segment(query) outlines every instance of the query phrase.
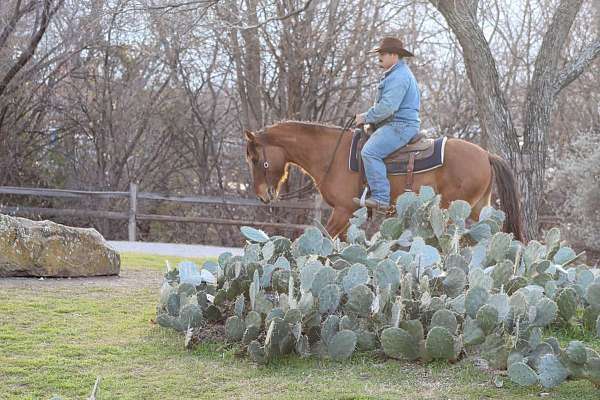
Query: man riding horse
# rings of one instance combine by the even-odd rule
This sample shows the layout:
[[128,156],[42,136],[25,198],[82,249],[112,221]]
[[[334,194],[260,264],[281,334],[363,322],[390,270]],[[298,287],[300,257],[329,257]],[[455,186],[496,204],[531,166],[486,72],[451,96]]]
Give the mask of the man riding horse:
[[384,212],[390,208],[390,184],[388,180],[384,160],[387,156],[405,145],[418,134],[420,126],[419,112],[420,108],[420,94],[417,81],[405,61],[404,57],[413,57],[412,53],[403,48],[403,44],[399,39],[392,37],[386,37],[369,53],[378,53],[379,67],[385,71],[379,82],[376,103],[365,113],[355,115],[357,126],[372,124],[376,129],[362,149],[361,153],[365,173],[371,193],[370,197],[362,204],[360,198],[353,198],[355,204],[368,207]]
[[[477,221],[483,208],[490,205],[493,184],[497,185],[500,204],[506,215],[504,229],[515,234],[516,240],[523,240],[518,189],[510,166],[506,161],[475,144],[460,139],[444,137],[418,142],[420,98],[416,80],[402,58],[412,56],[397,38],[384,38],[374,50],[379,56],[380,66],[386,71],[379,84],[376,104],[363,114],[355,115],[357,125],[368,123],[375,125],[375,133],[369,138],[361,151],[365,173],[371,190],[371,197],[364,200],[364,204],[354,197],[361,189],[363,183],[357,158],[357,151],[364,141],[359,134],[348,134],[348,128],[298,121],[285,121],[264,127],[257,132],[245,131],[247,161],[252,175],[254,191],[260,200],[267,203],[277,199],[281,188],[288,178],[288,166],[295,165],[312,178],[312,182],[324,200],[332,209],[326,228],[332,237],[342,234],[346,231],[349,221],[357,207],[365,205],[379,211],[387,211],[391,201],[407,190],[418,191],[423,184],[429,186],[441,195],[441,208],[447,208],[453,200],[464,200],[471,205],[470,219]],[[306,193],[304,186],[297,193]]]

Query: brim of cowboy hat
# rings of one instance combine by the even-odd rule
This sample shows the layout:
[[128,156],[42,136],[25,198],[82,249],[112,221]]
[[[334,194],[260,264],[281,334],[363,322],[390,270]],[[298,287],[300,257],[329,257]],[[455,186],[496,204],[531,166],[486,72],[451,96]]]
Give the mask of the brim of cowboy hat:
[[[398,52],[399,56],[406,57],[414,57],[414,54],[405,49],[402,49]],[[371,54],[378,53],[382,52],[380,51],[389,52],[388,50],[383,50],[379,47],[375,47],[366,53]]]

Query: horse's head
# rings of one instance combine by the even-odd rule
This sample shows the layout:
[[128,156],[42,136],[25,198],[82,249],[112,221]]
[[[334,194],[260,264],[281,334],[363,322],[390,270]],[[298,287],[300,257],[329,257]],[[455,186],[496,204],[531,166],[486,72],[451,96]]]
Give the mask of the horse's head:
[[285,152],[283,148],[269,144],[267,138],[267,134],[258,135],[250,131],[245,131],[246,147],[246,159],[252,175],[254,190],[259,199],[264,203],[268,203],[276,199],[280,188],[287,178],[286,162]]

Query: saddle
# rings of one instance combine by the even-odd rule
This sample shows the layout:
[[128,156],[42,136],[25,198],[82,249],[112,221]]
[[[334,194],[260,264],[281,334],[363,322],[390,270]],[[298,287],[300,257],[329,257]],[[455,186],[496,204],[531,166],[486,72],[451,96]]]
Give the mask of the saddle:
[[[406,145],[395,151],[384,159],[388,175],[407,175],[405,187],[405,191],[412,191],[413,177],[413,173],[420,173],[432,170],[443,165],[444,157],[444,149],[447,138],[443,137],[435,139],[428,139],[419,133]],[[363,181],[366,181],[360,153],[369,136],[363,129],[356,129],[353,135],[349,158],[349,167],[352,171],[361,173]]]

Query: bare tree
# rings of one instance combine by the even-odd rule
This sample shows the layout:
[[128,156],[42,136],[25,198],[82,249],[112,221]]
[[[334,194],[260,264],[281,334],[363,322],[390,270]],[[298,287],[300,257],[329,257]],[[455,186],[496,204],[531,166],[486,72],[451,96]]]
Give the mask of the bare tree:
[[467,73],[477,99],[477,109],[482,130],[493,150],[510,160],[518,175],[521,193],[524,201],[524,214],[528,235],[532,238],[538,231],[538,210],[544,190],[544,176],[548,147],[548,134],[553,106],[560,92],[578,77],[600,53],[600,38],[598,37],[568,62],[563,62],[560,55],[563,51],[574,20],[584,0],[561,0],[555,9],[536,56],[535,65],[523,107],[523,128],[521,132],[517,132],[505,95],[502,90],[496,62],[478,19],[479,0],[430,0],[431,4],[442,14],[462,47]]
[[0,183],[13,184],[40,179],[41,175],[31,163],[32,155],[39,153],[48,142],[47,137],[42,131],[43,119],[47,112],[48,98],[52,81],[39,80],[39,75],[53,76],[59,63],[60,48],[53,47],[35,55],[55,15],[62,5],[64,0],[13,0],[0,4]]

